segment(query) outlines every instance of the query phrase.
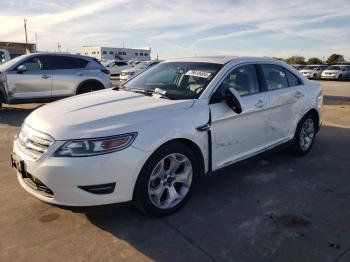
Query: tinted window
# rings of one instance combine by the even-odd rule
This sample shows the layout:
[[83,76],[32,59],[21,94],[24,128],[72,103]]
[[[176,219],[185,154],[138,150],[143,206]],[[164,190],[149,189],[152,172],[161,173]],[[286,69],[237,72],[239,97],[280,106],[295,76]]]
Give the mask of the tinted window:
[[26,66],[26,71],[36,71],[45,70],[49,69],[49,60],[47,56],[41,56],[37,57],[34,57],[27,60],[24,63],[20,64]]
[[288,84],[286,75],[284,70],[281,66],[275,65],[261,65],[262,70],[266,80],[268,90],[274,90],[288,87]]
[[288,83],[290,87],[299,85],[300,84],[300,80],[293,74],[287,70],[285,70],[288,81]]
[[5,53],[2,51],[0,51],[0,63],[6,62],[5,61]]
[[88,61],[84,59],[74,57],[56,56],[52,56],[51,59],[52,60],[51,65],[52,63],[51,67],[53,70],[66,69],[74,69],[85,68],[88,63]]
[[228,76],[224,79],[223,83],[220,85],[219,90],[220,94],[223,94],[225,90],[229,88],[233,88],[242,96],[254,94],[259,92],[259,86],[256,72],[255,67],[254,65],[245,65],[237,68],[230,72]]
[[107,51],[103,51],[103,54],[107,54]]

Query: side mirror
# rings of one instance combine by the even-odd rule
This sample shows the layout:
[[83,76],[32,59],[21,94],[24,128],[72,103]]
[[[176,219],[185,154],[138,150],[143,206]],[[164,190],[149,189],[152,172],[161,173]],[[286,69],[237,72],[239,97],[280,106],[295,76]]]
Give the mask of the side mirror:
[[227,104],[235,113],[240,114],[242,111],[242,107],[240,102],[238,98],[239,96],[239,95],[236,90],[232,88],[229,88],[225,90],[224,97]]
[[25,72],[26,70],[27,72],[27,69],[25,65],[20,65],[19,67],[18,65],[17,72],[19,74],[21,74]]

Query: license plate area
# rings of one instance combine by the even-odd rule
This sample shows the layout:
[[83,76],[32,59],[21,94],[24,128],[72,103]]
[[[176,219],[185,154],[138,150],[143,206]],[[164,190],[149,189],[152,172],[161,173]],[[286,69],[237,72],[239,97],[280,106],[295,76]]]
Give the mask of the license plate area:
[[16,153],[12,153],[11,156],[11,163],[12,167],[16,169],[22,176],[24,178],[25,178],[27,173],[26,170],[26,166],[24,161],[19,158],[20,157],[15,154]]

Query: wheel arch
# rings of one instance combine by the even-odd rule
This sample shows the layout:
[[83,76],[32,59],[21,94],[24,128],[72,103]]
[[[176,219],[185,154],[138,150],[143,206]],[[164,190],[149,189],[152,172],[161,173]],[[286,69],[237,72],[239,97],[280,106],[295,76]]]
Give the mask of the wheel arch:
[[76,94],[78,94],[81,88],[82,88],[90,84],[96,85],[97,89],[95,90],[100,90],[105,89],[105,87],[101,81],[94,79],[88,79],[83,81],[77,86],[76,90]]

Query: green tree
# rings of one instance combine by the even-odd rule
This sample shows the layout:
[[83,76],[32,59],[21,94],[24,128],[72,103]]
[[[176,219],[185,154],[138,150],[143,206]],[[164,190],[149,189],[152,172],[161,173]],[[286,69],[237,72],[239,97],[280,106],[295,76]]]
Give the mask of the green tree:
[[312,65],[318,64],[322,64],[322,60],[316,57],[311,57],[313,58],[309,58],[307,62],[307,64]]
[[288,58],[287,61],[288,64],[306,64],[305,59],[304,57],[295,55],[293,56]]
[[335,64],[345,62],[343,55],[334,53],[334,54],[331,55],[327,60],[327,64]]

